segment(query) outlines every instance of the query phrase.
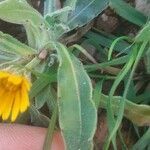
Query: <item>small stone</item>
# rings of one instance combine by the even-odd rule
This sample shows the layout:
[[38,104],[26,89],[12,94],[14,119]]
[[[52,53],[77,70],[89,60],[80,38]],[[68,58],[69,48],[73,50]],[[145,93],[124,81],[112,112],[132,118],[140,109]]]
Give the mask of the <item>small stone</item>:
[[117,18],[114,16],[109,16],[105,13],[104,13],[99,17],[98,18],[95,25],[97,29],[102,30],[108,33],[110,33],[114,31],[118,26],[119,23],[118,18]]

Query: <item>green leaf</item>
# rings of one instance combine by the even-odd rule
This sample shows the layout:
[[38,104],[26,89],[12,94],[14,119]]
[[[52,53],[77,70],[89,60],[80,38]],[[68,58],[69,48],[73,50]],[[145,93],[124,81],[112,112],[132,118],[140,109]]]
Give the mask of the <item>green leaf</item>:
[[[4,52],[4,51],[2,51],[2,49],[0,48],[0,63],[4,63],[5,61],[6,63],[10,61],[15,61],[16,59],[18,59],[18,56],[15,55],[16,54],[8,53],[8,52],[6,52],[6,51]],[[0,46],[1,47],[1,46]]]
[[52,112],[54,109],[57,102],[56,99],[56,95],[53,94],[56,94],[54,90],[51,86],[52,85],[49,85],[47,86],[42,90],[39,92],[35,98],[35,105],[37,109],[41,109],[39,108],[43,107],[43,106],[46,102],[49,109],[49,112]]
[[110,134],[107,141],[106,142],[105,148],[108,149],[111,141],[113,142],[113,146],[116,147],[115,140],[116,142],[116,133],[118,128],[120,124],[120,122],[122,119],[124,110],[125,102],[124,100],[120,101],[118,113],[116,121],[115,118],[114,113],[112,107],[112,98],[118,86],[123,79],[130,70],[134,62],[135,57],[136,53],[136,49],[133,49],[133,50],[129,55],[128,61],[124,66],[120,72],[118,74],[115,81],[114,82],[109,93],[109,100],[107,106],[107,116],[108,124],[109,134]]
[[69,150],[75,150],[79,149],[83,150],[87,150],[92,148],[92,142],[94,134],[96,127],[97,118],[96,109],[92,100],[92,89],[91,82],[81,63],[74,55],[69,53],[67,49],[67,48],[60,44],[56,46],[56,48],[58,53],[60,64],[59,63],[58,76],[58,87],[59,117],[59,121],[63,136],[65,140],[66,148]]
[[29,21],[25,24],[24,25],[24,26],[26,30],[28,42],[29,46],[30,46],[40,51],[51,39],[52,38],[51,33],[51,31],[47,28],[41,25],[41,26],[34,25],[31,21]]
[[2,32],[0,32],[0,50],[4,52],[10,53],[18,55],[25,56],[36,54],[38,52],[34,49],[33,49],[26,45],[22,43],[16,39],[11,36],[7,34],[5,34]]
[[26,30],[29,47],[30,45],[31,47],[39,50],[41,48],[51,39],[50,33],[51,32],[47,30],[48,26],[48,23],[44,19],[40,13],[33,8],[24,0],[7,0],[0,2],[0,19],[11,23],[20,24],[24,25],[24,26]]
[[50,119],[46,116],[40,113],[37,109],[37,108],[32,105],[30,108],[31,122],[33,125],[44,127],[48,127],[48,125],[50,121]]
[[48,14],[52,13],[57,10],[57,6],[56,3],[57,5],[57,0],[45,0],[44,3],[44,16],[46,16]]
[[122,0],[109,0],[110,2],[110,7],[114,9],[117,13],[118,14],[122,17],[135,24],[141,26],[145,24],[147,20],[147,17],[143,15],[143,14],[138,11]]
[[[150,106],[141,104],[136,104],[130,101],[133,101],[131,100],[125,99],[125,107],[124,116],[135,124],[139,126],[149,126],[150,124]],[[113,96],[112,103],[112,108],[115,113],[117,113],[118,112],[119,104],[122,99],[122,97],[120,96]],[[100,100],[100,104],[99,107],[104,108],[106,109],[107,107],[107,102],[109,98],[109,97],[103,94],[102,93],[100,97],[99,95]]]
[[63,23],[64,21],[64,17],[66,14],[66,13],[70,12],[71,8],[72,7],[64,7],[61,9],[59,9],[53,12],[54,13],[46,14],[45,18],[46,20],[49,24],[49,28],[52,32],[54,40],[55,39],[57,39],[61,37],[65,32],[69,31],[69,27],[65,25],[67,24]]
[[128,60],[128,56],[126,56],[128,55],[124,56],[114,59],[110,61],[108,61],[101,63],[93,64],[89,65],[85,65],[84,68],[89,72],[94,71],[100,68],[102,68],[102,69],[107,67],[112,66],[123,64],[127,62]]
[[[99,45],[101,45],[105,47],[110,48],[110,47],[114,40],[118,38],[119,37],[116,37],[112,35],[107,34],[102,32],[89,31],[85,36],[87,38],[87,42],[93,45],[99,49]],[[124,41],[120,41],[115,45],[114,50],[120,52],[125,49],[129,46],[129,43],[128,43]],[[125,53],[127,53],[126,50]]]
[[[136,92],[135,87],[133,79],[130,84],[130,86],[128,90],[127,99],[135,100],[134,99],[136,96]],[[127,83],[128,79],[126,76],[124,80],[124,85]],[[132,101],[134,102],[136,101]]]
[[[149,145],[150,147],[150,127],[146,132],[137,142],[132,148],[131,150],[143,150],[149,148],[148,147]],[[147,147],[147,148],[146,148],[146,147]]]
[[52,114],[51,120],[48,127],[47,132],[44,143],[43,148],[43,150],[47,150],[51,149],[51,144],[52,146],[54,132],[57,121],[58,113],[58,108],[56,104]]
[[43,18],[38,11],[37,11],[33,8],[24,0],[6,0],[1,2],[0,3],[0,18],[5,21],[17,24],[25,24],[29,21],[30,21],[35,25],[39,26],[44,23],[44,19]]
[[144,92],[133,99],[133,102],[138,103],[142,103],[146,104],[149,103],[150,96],[148,88],[147,90],[144,91],[146,92]]
[[99,81],[96,85],[94,90],[93,91],[93,99],[95,103],[96,108],[98,109],[100,105],[100,98],[98,97],[100,97],[102,92],[102,88],[103,82],[105,80],[103,80]]
[[149,48],[146,53],[144,60],[145,60],[145,66],[148,74],[150,74],[150,48]]
[[37,95],[38,95],[38,93],[42,91],[46,86],[52,82],[54,82],[56,79],[56,74],[44,74],[40,76],[33,84],[30,91],[30,97],[31,99]]
[[[88,23],[93,19],[99,15],[103,10],[107,8],[108,4],[108,0],[88,0],[80,1],[82,0],[77,0],[75,9],[71,12],[70,13],[68,17],[67,25],[71,28],[69,29],[73,29],[77,27],[80,27]],[[70,3],[69,1],[66,2]],[[67,6],[67,3],[66,4]]]
[[125,36],[121,36],[123,37],[120,37],[114,40],[111,45],[108,53],[108,60],[110,60],[112,56],[113,52],[114,49],[117,43],[122,40],[129,40],[129,37]]
[[[142,104],[136,104],[131,102],[126,99],[125,105],[125,109],[124,116],[130,120],[135,124],[139,126],[149,126],[150,124],[150,106]],[[119,98],[118,97],[118,101],[119,99],[121,100],[123,99]]]
[[139,42],[150,41],[150,22],[148,22],[142,29],[135,38],[135,42]]
[[38,94],[35,98],[35,105],[37,109],[39,109],[44,105],[46,101],[50,100],[49,93],[50,93],[49,90],[50,92],[50,87],[48,86],[46,87],[40,92]]
[[[150,22],[148,22],[142,29],[135,38],[135,42],[140,42],[149,41],[150,43]],[[147,71],[148,74],[150,74],[150,48],[148,48],[145,54],[145,64]]]
[[57,94],[55,90],[52,86],[51,84],[49,91],[49,99],[47,101],[47,107],[48,105],[49,112],[53,112],[55,109],[56,104],[57,106]]
[[[74,11],[76,6],[77,0],[65,0],[64,5],[63,3],[63,7],[68,7],[68,5],[71,9],[71,11]],[[64,13],[62,17],[64,22],[67,21],[70,13],[70,11],[66,12],[65,15]]]
[[63,7],[64,6],[68,6],[72,7],[72,10],[74,10],[77,4],[77,1],[79,0],[65,0]]

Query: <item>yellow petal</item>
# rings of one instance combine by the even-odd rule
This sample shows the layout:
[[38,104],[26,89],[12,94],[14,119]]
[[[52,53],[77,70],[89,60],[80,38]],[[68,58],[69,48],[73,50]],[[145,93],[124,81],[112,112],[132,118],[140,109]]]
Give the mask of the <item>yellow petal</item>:
[[8,119],[8,118],[12,112],[11,119],[11,121],[15,121],[19,113],[19,111],[22,112],[26,111],[26,110],[29,105],[29,98],[28,93],[30,89],[31,85],[27,78],[21,75],[17,75],[9,72],[1,71],[0,72],[0,117],[2,114],[2,119],[4,120]]
[[21,76],[16,75],[12,75],[8,78],[8,82],[14,84],[14,85],[18,85],[21,84],[22,80]]
[[2,113],[2,109],[4,101],[5,92],[2,88],[0,91],[0,117]]
[[5,78],[9,76],[9,73],[2,71],[0,71],[0,79]]
[[29,99],[28,92],[25,86],[23,85],[22,84],[21,93],[21,100],[20,111],[23,112],[26,110],[29,105]]
[[27,89],[27,91],[29,91],[31,87],[31,85],[29,81],[25,78],[23,78],[23,83]]
[[3,120],[7,120],[9,118],[12,108],[12,107],[14,100],[14,93],[11,93],[9,98],[9,102],[8,100],[4,110],[2,114],[2,118]]
[[6,108],[7,104],[9,104],[10,96],[11,98],[11,94],[12,93],[8,92],[5,91],[1,97],[0,110],[0,117],[2,115],[4,111],[7,107]]
[[1,85],[0,88],[0,97],[1,99],[1,95],[4,93],[4,89]]
[[11,120],[13,123],[16,119],[19,113],[20,103],[20,97],[21,99],[20,95],[20,91],[17,91],[14,99],[14,105],[13,103],[12,113]]

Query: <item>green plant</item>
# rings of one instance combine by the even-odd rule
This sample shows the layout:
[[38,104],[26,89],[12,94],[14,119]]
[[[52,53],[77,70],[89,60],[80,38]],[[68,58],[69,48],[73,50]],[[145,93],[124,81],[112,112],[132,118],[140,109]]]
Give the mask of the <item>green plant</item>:
[[[43,127],[49,125],[48,131],[43,149],[47,149],[50,147],[49,143],[52,139],[52,135],[56,126],[57,118],[58,117],[61,131],[65,141],[65,145],[68,150],[76,150],[78,149],[85,150],[93,148],[93,139],[96,128],[97,118],[97,108],[104,108],[107,110],[109,133],[104,149],[108,149],[111,142],[112,142],[114,149],[117,149],[116,142],[116,136],[123,117],[124,116],[134,123],[140,126],[150,125],[150,107],[145,104],[140,104],[132,99],[128,101],[128,90],[133,80],[135,70],[141,58],[144,57],[148,58],[147,69],[149,73],[149,43],[150,41],[149,34],[150,23],[147,23],[135,38],[131,39],[127,37],[116,38],[94,31],[88,32],[85,36],[87,41],[98,47],[100,45],[110,48],[108,55],[108,59],[101,63],[97,63],[93,57],[80,46],[76,44],[68,47],[60,43],[60,39],[62,36],[67,37],[67,33],[78,27],[80,27],[88,23],[109,5],[117,11],[121,16],[138,25],[144,25],[146,22],[146,17],[125,4],[125,9],[129,9],[133,16],[128,16],[122,9],[123,2],[116,0],[106,0],[102,1],[96,0],[91,1],[89,0],[84,1],[76,0],[65,1],[63,8],[59,9],[55,8],[55,1],[45,0],[45,6],[44,17],[34,9],[24,0],[7,0],[0,2],[0,19],[9,22],[23,25],[25,29],[27,37],[27,44],[22,43],[13,37],[2,32],[0,32],[0,65],[2,69],[11,67],[17,69],[23,68],[31,75],[31,79],[33,83],[30,93],[31,105],[30,109],[31,121],[36,124],[42,123]],[[108,96],[99,91],[104,86],[102,81],[93,87],[90,78],[98,77],[102,80],[112,79],[114,82]],[[74,49],[82,53],[91,61],[96,64],[83,65],[79,59],[74,53]],[[114,96],[114,93],[121,81],[125,81],[126,78],[126,83],[122,96]],[[40,109],[46,104],[52,114],[50,119],[42,115]],[[125,55],[114,59],[111,57],[113,50],[116,50],[123,53],[125,48],[129,48]],[[91,73],[98,70],[103,70],[113,75],[113,76],[105,75],[101,76]],[[143,137],[133,148],[137,147],[142,140],[147,139],[149,130]],[[119,64],[123,65],[122,69],[111,67]],[[144,148],[149,142],[144,142]],[[119,5],[115,4],[119,1]]]

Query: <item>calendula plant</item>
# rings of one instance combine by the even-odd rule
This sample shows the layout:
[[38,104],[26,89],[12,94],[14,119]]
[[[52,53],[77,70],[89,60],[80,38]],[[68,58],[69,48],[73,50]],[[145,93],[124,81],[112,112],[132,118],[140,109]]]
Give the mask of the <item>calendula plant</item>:
[[[104,64],[95,64],[98,69],[105,69],[105,66],[109,66],[115,64],[116,60],[111,60],[112,51],[116,43],[121,39],[128,39],[131,44],[131,50],[125,57],[124,62],[125,64],[123,68],[116,77],[114,83],[108,96],[103,94],[99,91],[102,87],[102,82],[96,84],[96,87],[93,87],[89,76],[85,69],[93,68],[93,66],[84,66],[79,59],[74,54],[74,49],[77,49],[88,57],[92,62],[97,63],[93,57],[80,46],[76,44],[68,47],[60,42],[67,37],[67,32],[86,24],[95,17],[109,5],[107,0],[102,1],[96,0],[91,2],[87,1],[85,3],[85,7],[81,5],[82,1],[65,1],[62,9],[55,9],[54,1],[45,1],[45,7],[44,16],[43,16],[26,2],[26,0],[5,0],[0,3],[0,19],[12,23],[23,25],[27,36],[26,44],[19,41],[10,35],[0,32],[0,90],[1,103],[0,106],[0,114],[3,120],[7,120],[10,119],[13,123],[19,114],[25,111],[29,108],[32,123],[36,122],[36,125],[43,123],[43,126],[49,126],[43,149],[49,149],[52,138],[52,135],[56,127],[57,117],[58,117],[60,129],[64,140],[65,146],[67,150],[87,150],[93,148],[93,139],[97,123],[97,110],[99,107],[107,109],[108,117],[109,134],[105,149],[108,149],[111,141],[116,149],[115,138],[123,116],[127,118],[138,125],[150,125],[150,107],[147,105],[140,105],[127,100],[127,94],[134,72],[139,61],[142,56],[147,53],[147,48],[149,45],[149,38],[144,34],[149,32],[149,22],[134,39],[129,39],[126,37],[121,38],[114,42],[110,48],[109,55],[109,61]],[[123,96],[114,96],[115,91],[120,82],[124,79],[127,74],[129,74]],[[41,116],[40,109],[46,105],[51,113],[51,118]],[[84,19],[82,18],[88,10],[91,5],[94,14],[87,15]]]
[[[64,45],[61,44],[57,41],[58,35],[54,33],[57,31],[52,29],[56,26],[50,24],[35,10],[24,0],[19,1],[17,0],[7,0],[0,3],[0,18],[6,21],[18,24],[22,24],[26,30],[28,46],[20,42],[12,37],[1,32],[1,37],[0,48],[2,53],[1,55],[4,59],[1,63],[1,68],[2,72],[8,74],[8,75],[12,74],[9,80],[9,76],[5,76],[1,79],[7,83],[10,79],[11,82],[8,84],[14,84],[13,88],[19,88],[14,92],[10,89],[11,92],[16,93],[15,98],[15,103],[17,98],[18,101],[17,93],[19,90],[21,106],[18,105],[19,111],[20,113],[27,109],[28,104],[29,106],[27,94],[29,89],[24,84],[24,78],[23,74],[29,74],[32,83],[32,75],[38,80],[35,80],[30,91],[30,99],[34,98],[37,102],[41,95],[50,91],[44,88],[50,88],[50,83],[56,82],[56,77],[57,75],[58,87],[58,94],[57,94],[59,114],[59,121],[66,143],[66,147],[71,150],[72,148],[77,149],[87,146],[89,150],[92,146],[92,142],[94,134],[96,127],[96,109],[92,100],[92,88],[90,80],[82,65],[78,59],[74,55],[70,53]],[[59,64],[58,68],[57,66],[53,69],[51,66],[52,59],[52,55],[56,50],[58,54]],[[6,106],[6,112],[8,109],[12,110],[12,114],[14,113],[13,109],[15,109],[15,104],[10,107]],[[30,103],[31,112],[35,112],[34,107],[31,107],[32,103]],[[54,104],[54,113],[56,112],[57,104]],[[12,81],[15,77],[16,80],[23,79],[20,81]],[[68,114],[72,114],[72,118],[68,118]],[[26,90],[23,96],[21,94],[24,89]],[[8,95],[7,97],[8,101],[12,101]],[[72,87],[73,88],[68,88],[68,82]],[[14,119],[14,115],[12,115],[12,122],[17,118]],[[47,101],[52,101],[49,96]],[[5,117],[5,112],[2,118],[9,119]],[[4,56],[8,56],[6,60]],[[13,54],[14,58],[11,57]],[[72,137],[73,133],[75,135]],[[67,95],[64,93],[68,93]],[[59,23],[58,26],[59,29]]]

